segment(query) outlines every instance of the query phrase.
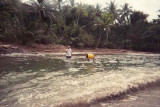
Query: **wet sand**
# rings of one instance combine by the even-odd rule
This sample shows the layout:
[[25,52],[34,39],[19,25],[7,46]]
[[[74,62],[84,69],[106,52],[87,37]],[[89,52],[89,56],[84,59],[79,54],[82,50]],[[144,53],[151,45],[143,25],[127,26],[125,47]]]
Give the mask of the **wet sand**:
[[105,107],[160,107],[160,85],[157,86],[151,87],[150,87],[132,94],[128,95],[123,99],[115,101],[111,101],[110,103],[102,103],[98,106]]
[[[60,45],[54,44],[42,45],[44,44],[35,44],[32,46],[27,46],[15,44],[2,44],[4,45],[0,45],[0,49],[3,47],[5,46],[6,47],[5,50],[5,54],[10,53],[34,53],[55,54],[63,53],[64,54],[67,47],[67,46]],[[85,53],[83,54],[90,53],[105,54],[123,53],[149,53],[147,52],[140,52],[131,50],[119,49],[114,49],[100,48],[94,49],[96,48],[77,48],[71,47],[73,52],[73,55],[76,55],[76,53]],[[1,50],[0,51],[3,55],[3,51],[2,53]],[[10,49],[11,47],[11,51]]]
[[74,104],[63,105],[59,107],[160,107],[160,83],[156,84],[152,84],[152,86],[150,87],[145,88],[141,90],[134,92],[130,92],[132,93],[124,95],[117,97],[116,97],[112,99],[105,101],[102,100],[102,103],[101,101],[99,102],[92,102],[91,104],[87,103],[79,103],[74,105]]

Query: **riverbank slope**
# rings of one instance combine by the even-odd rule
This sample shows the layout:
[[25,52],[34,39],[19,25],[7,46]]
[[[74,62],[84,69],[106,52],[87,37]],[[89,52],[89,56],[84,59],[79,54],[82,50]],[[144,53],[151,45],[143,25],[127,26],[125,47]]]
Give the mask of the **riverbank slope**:
[[[60,45],[54,44],[50,44],[46,45],[42,44],[36,44],[33,46],[27,46],[15,44],[0,44],[0,54],[4,54],[17,53],[38,53],[36,52],[41,53],[65,53],[65,50],[67,46]],[[107,54],[120,53],[148,53],[146,52],[140,52],[131,50],[119,49],[110,49],[104,48],[106,49],[99,48],[95,49],[89,48],[73,48],[72,46],[73,54],[74,56],[74,53],[79,53],[83,54],[88,53],[103,54]]]

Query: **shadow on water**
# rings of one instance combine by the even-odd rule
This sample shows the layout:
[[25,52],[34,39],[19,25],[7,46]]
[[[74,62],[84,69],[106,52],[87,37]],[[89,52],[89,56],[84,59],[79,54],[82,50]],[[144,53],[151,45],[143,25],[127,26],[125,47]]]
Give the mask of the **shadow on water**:
[[[58,59],[54,58],[54,59],[42,57],[0,57],[0,79],[1,77],[0,84],[0,101],[7,96],[9,92],[15,91],[11,88],[18,84],[21,84],[26,83],[29,81],[38,77],[44,77],[43,73],[44,74],[46,72],[57,72],[62,70],[66,70],[65,65],[66,64],[64,60],[60,59]],[[34,86],[33,85],[29,86],[23,86],[22,88],[31,88],[35,86],[38,84],[34,84]],[[20,87],[16,89],[20,89],[21,87]]]
[[91,61],[84,61],[84,59],[78,58],[76,59],[68,60],[66,63],[66,70],[70,71],[69,72],[65,72],[64,75],[70,75],[74,76],[83,75],[91,75],[97,72],[107,72],[111,70],[118,70],[120,66],[121,65],[119,60],[118,59],[113,62],[115,63],[111,63],[107,61],[109,59],[105,58],[107,59],[98,59],[97,58],[96,63],[94,63]]
[[54,58],[54,59],[47,58],[41,57],[15,57],[17,58],[13,57],[1,57],[0,68],[1,73],[0,73],[2,76],[3,72],[7,73],[12,72],[28,72],[26,71],[35,72],[45,71],[48,72],[57,72],[57,71],[65,69],[65,62],[62,60]]

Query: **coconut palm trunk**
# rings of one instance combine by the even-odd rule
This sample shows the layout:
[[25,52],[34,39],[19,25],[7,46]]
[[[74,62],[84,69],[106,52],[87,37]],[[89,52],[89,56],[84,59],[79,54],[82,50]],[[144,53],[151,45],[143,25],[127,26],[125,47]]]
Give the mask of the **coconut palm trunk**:
[[101,30],[98,41],[95,48],[97,48],[100,42],[102,35],[102,30]]
[[107,29],[106,41],[107,43],[108,41],[109,35],[109,31]]

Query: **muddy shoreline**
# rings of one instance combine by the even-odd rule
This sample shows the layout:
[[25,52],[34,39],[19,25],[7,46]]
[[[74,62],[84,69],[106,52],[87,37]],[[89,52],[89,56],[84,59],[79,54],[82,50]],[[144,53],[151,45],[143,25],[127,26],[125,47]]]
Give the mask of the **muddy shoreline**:
[[[61,56],[62,52],[64,55],[65,53],[66,46],[53,44],[46,45],[40,44],[35,44],[35,45],[31,47],[32,46],[27,46],[15,44],[0,44],[0,54],[4,54],[19,53],[33,53],[37,54],[35,53],[50,54],[55,54],[59,55],[59,52]],[[88,53],[92,53],[100,55],[112,54],[131,53],[141,53],[146,54],[151,52],[142,52],[130,50],[120,49],[108,49],[96,48],[98,49],[86,48],[80,49],[76,48],[72,48],[73,52],[73,55],[82,55]]]

